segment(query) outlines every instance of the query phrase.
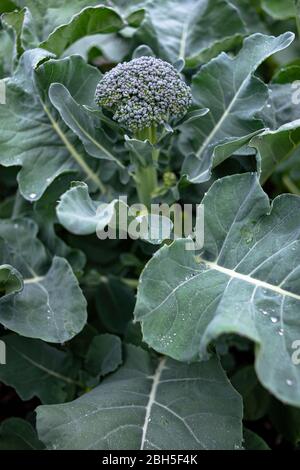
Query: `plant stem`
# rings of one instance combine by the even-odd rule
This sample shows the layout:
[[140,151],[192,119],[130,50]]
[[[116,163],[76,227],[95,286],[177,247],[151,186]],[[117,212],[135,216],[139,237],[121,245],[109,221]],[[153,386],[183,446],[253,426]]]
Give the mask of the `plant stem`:
[[24,203],[24,200],[21,195],[19,189],[18,189],[15,196],[15,199],[12,212],[12,217],[13,219],[18,217],[20,213]]
[[141,166],[136,166],[136,174],[137,178],[136,185],[139,201],[143,204],[148,208],[150,207],[151,203],[151,195],[157,185],[157,174],[156,169],[153,165],[145,167]]
[[300,195],[300,190],[292,180],[286,175],[283,178],[283,182],[286,187],[289,191],[291,193],[296,195]]
[[137,289],[139,282],[139,280],[137,279],[123,278],[123,282],[127,285],[132,288]]
[[[151,196],[153,192],[157,186],[157,163],[159,155],[159,149],[153,147],[152,156],[152,161],[149,165],[145,167],[141,165],[136,165],[135,171],[136,173],[136,187],[139,199],[139,201],[143,204],[148,208],[150,208],[151,202]],[[157,141],[156,126],[152,125],[151,127],[140,130],[135,133],[135,138],[140,140],[144,140],[148,139],[150,143],[154,146]]]

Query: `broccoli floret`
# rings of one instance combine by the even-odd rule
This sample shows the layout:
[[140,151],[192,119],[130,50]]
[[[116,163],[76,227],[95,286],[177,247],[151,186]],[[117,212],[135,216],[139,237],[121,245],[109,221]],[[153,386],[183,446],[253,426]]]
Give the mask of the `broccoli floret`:
[[113,118],[123,126],[133,132],[168,122],[170,118],[183,116],[191,104],[192,100],[190,88],[185,83],[176,69],[170,64],[160,59],[144,56],[118,65],[110,71],[104,74],[96,89],[95,99],[97,104],[110,110],[114,113]]

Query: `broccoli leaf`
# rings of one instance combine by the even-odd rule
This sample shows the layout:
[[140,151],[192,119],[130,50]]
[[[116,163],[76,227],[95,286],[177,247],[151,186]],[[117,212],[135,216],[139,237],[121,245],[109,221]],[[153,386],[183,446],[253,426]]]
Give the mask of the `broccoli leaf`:
[[108,377],[96,388],[73,402],[61,405],[43,406],[37,408],[37,426],[39,438],[45,443],[48,449],[91,449],[95,450],[134,449],[152,450],[161,449],[233,449],[241,446],[242,434],[241,423],[242,405],[240,397],[230,384],[216,359],[193,365],[181,364],[170,359],[164,359],[154,362],[146,352],[133,346],[128,346],[126,363],[118,371]]
[[[38,228],[34,222],[29,219],[17,219],[13,221],[1,219],[0,224],[0,263],[6,263],[14,267],[14,271],[10,266],[9,279],[5,279],[4,294],[0,299],[0,323],[6,327],[22,335],[34,338],[39,338],[49,342],[58,342],[62,343],[69,340],[83,328],[86,321],[86,301],[70,266],[64,258],[54,257],[49,269],[50,259],[43,245],[36,237]],[[3,265],[1,271],[1,279],[3,276]]]
[[77,374],[75,364],[70,354],[56,349],[41,341],[21,337],[17,335],[10,334],[3,337],[7,350],[7,359],[5,365],[1,365],[0,372],[0,378],[1,382],[14,387],[20,397],[24,400],[28,400],[34,397],[38,397],[44,404],[63,402],[72,398],[77,384],[73,377]]
[[[234,143],[241,147],[250,139],[253,132],[264,127],[263,123],[257,120],[255,116],[268,98],[268,90],[265,84],[259,79],[252,75],[263,61],[273,54],[285,48],[292,42],[294,35],[290,33],[286,33],[276,38],[257,33],[244,40],[244,46],[235,58],[223,53],[202,67],[198,73],[193,77],[192,90],[194,98],[198,105],[208,108],[210,112],[198,120],[183,125],[179,141],[183,155],[187,155],[181,172],[187,175],[191,182],[198,183],[208,180],[212,166],[219,153]],[[233,153],[225,151],[227,157]]]
[[93,102],[95,89],[101,74],[94,68],[86,64],[81,57],[75,56],[60,60],[50,60],[36,68],[40,62],[48,58],[50,53],[40,49],[34,49],[25,52],[21,58],[16,74],[6,82],[7,106],[0,106],[0,123],[2,130],[0,137],[0,163],[5,166],[18,165],[23,166],[18,176],[21,194],[27,199],[33,201],[39,199],[46,189],[57,176],[69,170],[82,175],[90,181],[96,188],[101,189],[102,185],[96,170],[97,162],[87,156],[80,142],[70,129],[61,120],[49,101],[47,92],[52,81],[60,81],[67,85],[74,98],[80,103],[89,104]]
[[299,146],[300,144],[300,119],[286,124],[273,131],[267,130],[251,140],[250,145],[256,148],[258,152],[258,159],[261,173],[260,178],[262,183],[264,183],[274,171],[278,165],[292,155]]
[[222,0],[187,0],[183,2],[179,0],[162,0],[158,2],[152,1],[146,3],[146,17],[136,35],[139,41],[148,44],[158,56],[172,63],[184,58],[187,67],[194,67],[232,46],[240,41],[246,31],[237,9],[226,1]]
[[77,14],[73,16],[69,23],[60,26],[53,31],[45,41],[40,44],[40,47],[48,50],[59,56],[74,42],[85,36],[100,33],[110,33],[118,31],[124,26],[124,22],[117,12],[110,8],[100,5],[101,6],[87,7]]
[[114,371],[122,362],[122,352],[121,341],[119,337],[112,335],[108,334],[104,334],[95,336],[92,340],[86,356],[85,365],[86,369],[94,376],[104,376]]
[[[60,202],[57,207],[57,216],[60,223],[72,233],[79,235],[85,235],[102,232],[108,226],[115,231],[117,239],[117,229],[121,228],[124,237],[124,231],[132,233],[131,228],[137,233],[137,237],[155,244],[160,244],[164,238],[164,234],[171,234],[173,225],[170,219],[164,215],[154,214],[144,214],[138,215],[129,211],[133,210],[125,202],[120,199],[115,199],[109,203],[99,202],[92,200],[89,194],[87,185],[83,183],[77,183],[61,196]],[[124,225],[119,225],[120,220]]]
[[[262,190],[254,173],[227,177],[219,180],[213,185],[203,200],[205,215],[204,249],[200,254],[186,249],[187,240],[175,241],[170,247],[164,246],[148,264],[143,272],[138,290],[135,318],[142,322],[144,341],[158,351],[179,360],[190,361],[205,356],[208,345],[220,335],[230,333],[247,337],[256,343],[256,372],[262,384],[277,397],[285,402],[299,406],[300,369],[292,362],[293,344],[300,336],[300,322],[297,317],[300,301],[299,271],[300,267],[300,200],[297,196],[285,195],[277,197],[270,206],[269,199]],[[281,359],[274,362],[274,356]]]
[[36,432],[29,422],[19,418],[9,418],[2,422],[0,428],[0,450],[40,450],[44,449],[44,446],[38,439]]

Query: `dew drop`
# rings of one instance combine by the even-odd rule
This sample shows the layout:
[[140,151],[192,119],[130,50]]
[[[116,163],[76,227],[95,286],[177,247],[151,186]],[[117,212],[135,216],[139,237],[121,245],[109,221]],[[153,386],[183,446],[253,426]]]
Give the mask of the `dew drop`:
[[32,193],[29,195],[30,199],[34,199],[37,195],[36,193]]
[[267,104],[267,108],[271,108],[271,104]]
[[279,328],[278,334],[281,336],[285,335],[284,334],[284,330],[281,328],[280,330]]
[[263,315],[267,316],[268,315],[268,311],[264,310],[265,309],[260,309],[260,311]]
[[278,322],[278,318],[274,317],[271,317],[271,322],[273,323],[277,323]]
[[292,386],[293,385],[293,381],[290,379],[288,379],[287,378],[286,383],[288,386]]

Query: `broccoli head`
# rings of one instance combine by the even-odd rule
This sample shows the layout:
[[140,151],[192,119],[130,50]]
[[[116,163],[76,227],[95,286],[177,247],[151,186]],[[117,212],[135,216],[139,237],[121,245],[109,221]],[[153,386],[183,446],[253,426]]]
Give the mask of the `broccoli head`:
[[172,65],[160,59],[148,56],[144,56],[118,65],[110,71],[104,74],[97,87],[95,96],[96,104],[110,110],[114,113],[113,118],[124,127],[134,132],[168,122],[171,117],[182,117],[190,106],[192,101],[190,89],[182,79],[179,73]]

